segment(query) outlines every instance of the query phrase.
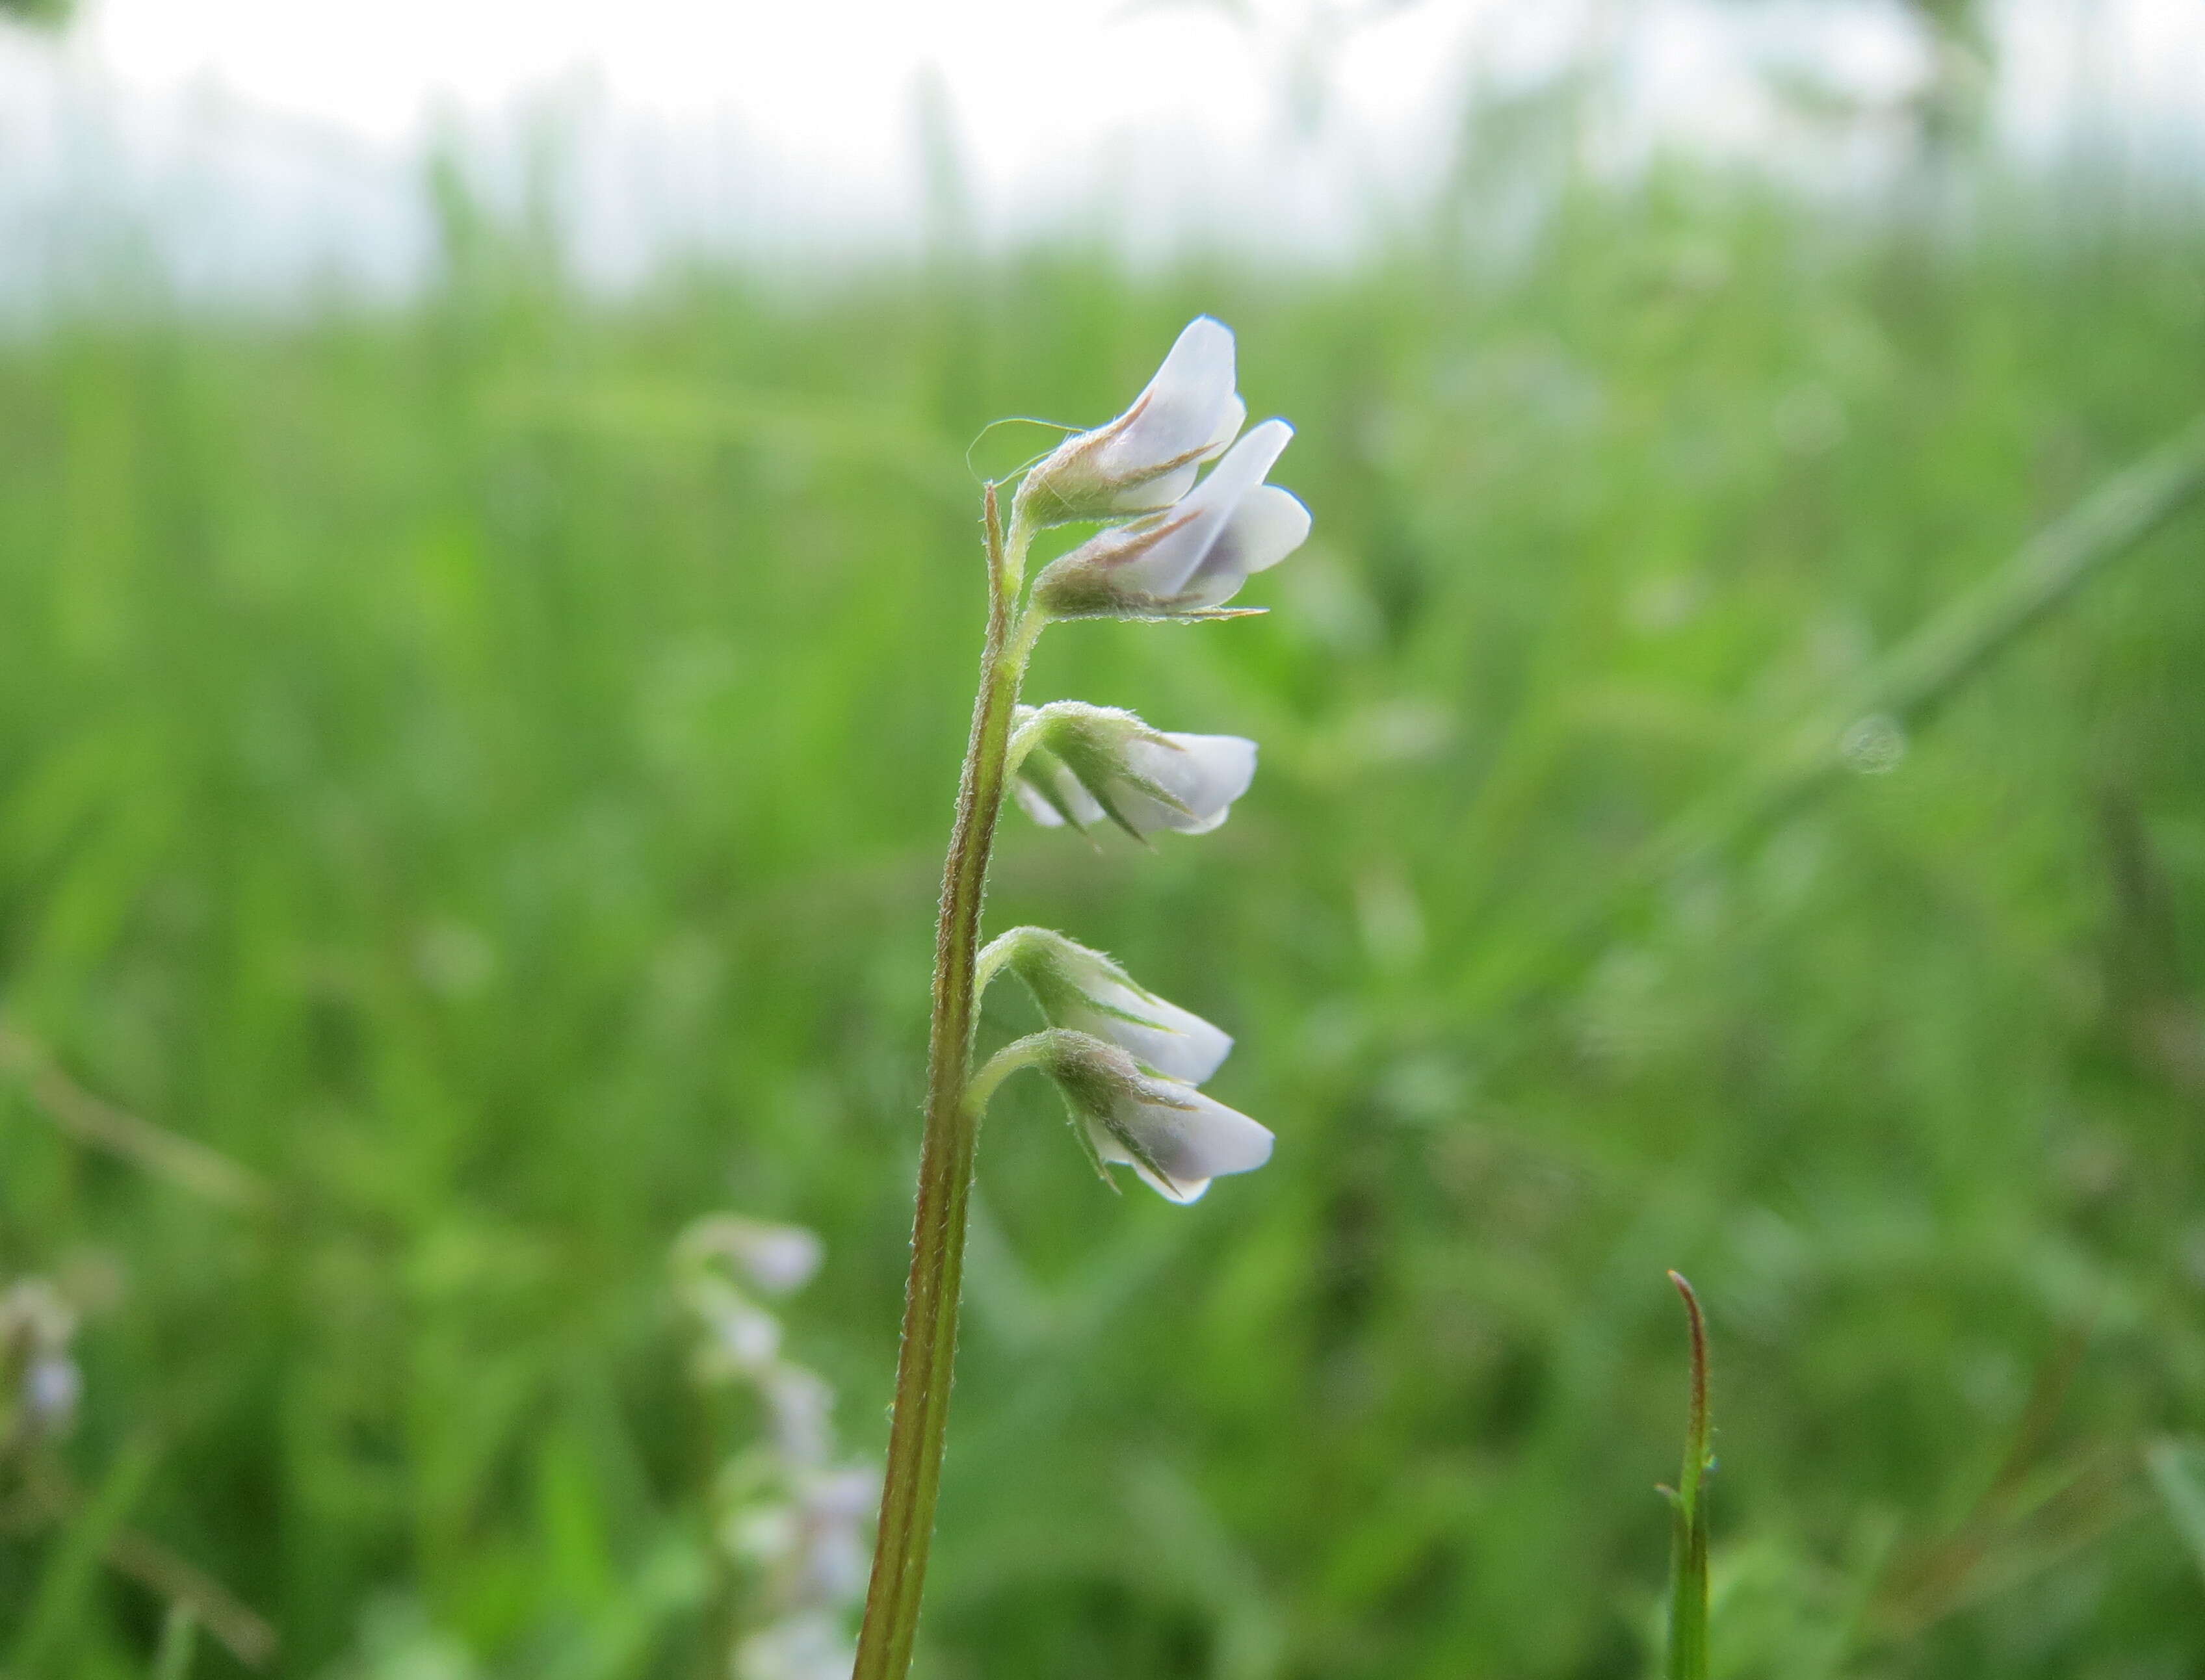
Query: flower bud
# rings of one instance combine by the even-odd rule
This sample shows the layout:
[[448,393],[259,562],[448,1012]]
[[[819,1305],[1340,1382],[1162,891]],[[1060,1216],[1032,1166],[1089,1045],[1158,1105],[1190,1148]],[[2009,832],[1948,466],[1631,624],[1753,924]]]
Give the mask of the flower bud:
[[1209,317],[1200,317],[1185,328],[1155,377],[1127,411],[1101,428],[1071,436],[1025,478],[1019,492],[1017,508],[1031,525],[1044,526],[1073,520],[1105,519],[1170,507],[1193,489],[1200,464],[1215,457],[1229,444],[1245,419],[1245,407],[1235,392],[1234,340],[1229,329]]
[[1142,988],[1111,959],[1049,929],[1031,927],[1012,930],[996,943],[1003,960],[1030,989],[1050,1024],[1102,1040],[1128,1052],[1143,1069],[1190,1085],[1198,1085],[1213,1075],[1232,1048],[1233,1039],[1215,1026]]
[[1195,618],[1215,615],[1251,574],[1275,564],[1303,544],[1311,525],[1307,509],[1291,493],[1263,481],[1293,434],[1287,421],[1272,419],[1242,437],[1201,484],[1168,511],[1102,532],[1043,569],[1034,585],[1035,603],[1053,618]]
[[1052,1032],[1042,1066],[1056,1083],[1091,1159],[1108,1180],[1108,1164],[1130,1165],[1143,1180],[1170,1201],[1185,1205],[1201,1197],[1213,1178],[1259,1168],[1270,1158],[1274,1136],[1259,1124],[1182,1083],[1145,1074],[1126,1051],[1089,1035],[1063,1030]]
[[1037,709],[1021,708],[1017,718],[1024,751],[1013,790],[1022,807],[1043,827],[1070,825],[1082,831],[1106,818],[1138,840],[1164,830],[1203,834],[1219,827],[1252,780],[1257,747],[1245,738],[1156,732],[1128,711],[1060,701]]

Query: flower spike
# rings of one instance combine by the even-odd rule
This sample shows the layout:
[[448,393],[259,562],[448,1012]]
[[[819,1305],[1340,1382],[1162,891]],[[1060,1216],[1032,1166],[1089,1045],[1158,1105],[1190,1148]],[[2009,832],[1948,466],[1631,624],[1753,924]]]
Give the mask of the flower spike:
[[[1133,405],[1103,427],[1068,437],[1021,478],[1004,519],[998,484],[983,487],[983,521],[990,591],[979,681],[939,899],[923,1140],[877,1546],[855,1663],[833,1671],[853,1680],[908,1680],[944,1460],[974,1155],[987,1107],[1004,1081],[1024,1069],[1047,1072],[1067,1102],[1075,1136],[1104,1181],[1122,1164],[1174,1203],[1196,1201],[1215,1177],[1257,1169],[1272,1155],[1272,1133],[1199,1090],[1233,1046],[1218,1028],[1144,991],[1109,959],[1055,934],[1022,928],[982,950],[981,929],[990,857],[1007,793],[1043,825],[1088,828],[1106,819],[1141,841],[1164,829],[1198,834],[1217,827],[1252,781],[1257,745],[1239,737],[1157,732],[1132,713],[1062,700],[1035,709],[1019,703],[1036,639],[1054,620],[1077,618],[1192,620],[1240,615],[1229,603],[1249,576],[1287,557],[1309,535],[1309,511],[1266,479],[1293,433],[1277,419],[1239,436],[1247,410],[1237,393],[1233,335],[1206,317],[1190,324]],[[1005,965],[1015,966],[1050,1023],[975,1064],[981,989]],[[1026,562],[1037,531],[1083,519],[1105,527],[1027,580]],[[795,1252],[772,1257],[794,1270]]]
[[1015,796],[1027,813],[1044,827],[1071,826],[1083,832],[1106,818],[1139,841],[1163,829],[1198,834],[1220,827],[1253,779],[1257,744],[1236,736],[1174,733],[1153,730],[1132,713],[1075,702],[1055,702],[1038,709],[1020,708],[1013,748]]
[[1184,329],[1152,381],[1125,413],[1103,426],[1068,439],[1026,476],[1019,493],[1019,509],[1032,527],[1153,511],[1174,505],[1193,488],[1200,466],[1222,452],[1240,430],[1247,410],[1235,392],[1234,335],[1221,323],[1204,315]]

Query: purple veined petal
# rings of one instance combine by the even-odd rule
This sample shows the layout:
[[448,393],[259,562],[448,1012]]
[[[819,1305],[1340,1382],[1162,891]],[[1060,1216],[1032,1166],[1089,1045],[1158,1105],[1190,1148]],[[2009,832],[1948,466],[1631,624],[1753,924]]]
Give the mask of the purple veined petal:
[[1244,499],[1260,485],[1293,434],[1290,424],[1275,418],[1262,424],[1240,437],[1204,480],[1169,513],[1163,534],[1148,542],[1155,520],[1097,539],[1097,555],[1107,561],[1110,549],[1135,548],[1135,557],[1124,562],[1115,574],[1121,586],[1163,598],[1176,597],[1186,590]]
[[1200,470],[1199,462],[1186,465],[1119,491],[1110,502],[1113,513],[1136,513],[1159,511],[1171,508],[1183,499],[1197,483]]
[[1144,1164],[1109,1127],[1091,1121],[1089,1133],[1102,1161],[1132,1166],[1140,1178],[1168,1200],[1184,1205],[1201,1198],[1213,1178],[1253,1170],[1267,1163],[1273,1151],[1274,1136],[1260,1124],[1191,1088],[1169,1086],[1170,1103],[1124,1098],[1112,1114],[1112,1122],[1136,1139],[1162,1174]]
[[[1238,430],[1239,418],[1220,439],[1226,417],[1237,408],[1244,419],[1245,408],[1237,397],[1234,338],[1230,329],[1211,317],[1198,317],[1183,329],[1156,374],[1101,451],[1098,465],[1104,478],[1114,479],[1139,476],[1197,452],[1215,453]],[[1153,501],[1141,505],[1168,505]]]
[[1290,492],[1269,484],[1257,486],[1242,499],[1184,587],[1184,593],[1205,608],[1221,604],[1235,594],[1248,575],[1273,567],[1303,545],[1312,524],[1307,508]]
[[1245,420],[1245,405],[1237,395],[1233,335],[1221,323],[1205,315],[1185,327],[1156,374],[1130,407],[1102,426],[1067,437],[1026,476],[1017,492],[1013,513],[1047,525],[1081,519],[1106,519],[1168,508],[1195,488],[1200,465],[1224,451]]
[[1246,793],[1254,775],[1257,749],[1255,741],[1236,736],[1166,733],[1161,741],[1135,739],[1125,750],[1128,770],[1161,787],[1186,808],[1182,812],[1129,787],[1117,803],[1130,822],[1144,834],[1166,829],[1191,834],[1208,833],[1224,823],[1233,803]]
[[1195,487],[1202,464],[1217,456],[1237,436],[1246,418],[1246,405],[1236,394],[1230,401],[1215,434],[1197,458],[1156,477],[1126,487],[1114,496],[1111,506],[1114,513],[1132,513],[1158,511],[1175,506]]
[[1197,1086],[1212,1076],[1232,1049],[1233,1038],[1204,1018],[1099,971],[1091,976],[1075,977],[1094,1008],[1067,1007],[1060,1024],[1118,1045],[1142,1064],[1168,1078]]

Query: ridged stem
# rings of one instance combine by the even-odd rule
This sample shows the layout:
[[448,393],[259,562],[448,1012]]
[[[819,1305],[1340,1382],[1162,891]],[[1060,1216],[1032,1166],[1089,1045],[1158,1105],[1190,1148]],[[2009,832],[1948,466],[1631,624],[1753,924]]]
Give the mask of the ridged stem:
[[1024,668],[1044,619],[1031,611],[1013,619],[1026,534],[1016,521],[1007,543],[993,485],[984,501],[990,602],[981,676],[946,864],[937,927],[924,1119],[909,1275],[878,1536],[853,1680],[903,1680],[912,1659],[944,1456],[970,1191],[981,1105],[969,1102],[979,929],[989,862],[1005,787],[1007,745]]

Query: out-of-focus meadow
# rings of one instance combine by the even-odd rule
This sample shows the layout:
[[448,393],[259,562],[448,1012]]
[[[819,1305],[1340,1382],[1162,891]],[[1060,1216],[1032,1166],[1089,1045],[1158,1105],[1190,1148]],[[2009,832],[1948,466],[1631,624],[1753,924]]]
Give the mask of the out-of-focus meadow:
[[[1098,247],[873,262],[806,282],[700,268],[607,301],[446,180],[444,273],[418,302],[275,319],[158,308],[65,317],[0,352],[0,1274],[48,1278],[79,1308],[80,1416],[39,1484],[0,1487],[0,1667],[14,1680],[146,1674],[163,1624],[160,1569],[201,1571],[280,1630],[282,1675],[615,1680],[723,1672],[725,1597],[704,1513],[714,1466],[746,1426],[696,1392],[666,1255],[687,1221],[729,1208],[816,1229],[827,1264],[787,1309],[791,1346],[835,1382],[848,1450],[880,1452],[908,1233],[935,897],[984,599],[968,442],[1003,413],[1094,423],[1121,405],[1193,312],[1233,324],[1250,405],[1300,429],[1279,475],[1316,513],[1311,547],[1248,591],[1269,617],[1189,629],[1073,625],[1044,639],[1031,686],[1263,743],[1257,786],[1216,835],[1137,851],[1007,825],[989,921],[1061,925],[1240,1039],[1215,1090],[1277,1131],[1275,1161],[1185,1210],[1097,1187],[1045,1091],[1007,1087],[984,1137],[958,1401],[922,1670],[935,1677],[1638,1676],[1652,1660],[1685,1384],[1673,1265],[1709,1303],[1718,1361],[1715,1651],[1723,1676],[2173,1680],[2205,1674],[2204,1535],[2180,1529],[2185,1439],[2205,1430],[2205,512],[2178,514],[1908,721],[1855,732],[1845,771],[1755,822],[1723,803],[1800,724],[1846,706],[1891,650],[2205,404],[2205,214],[2115,172],[1953,175],[1872,211],[1679,163],[1619,181],[1566,171],[1546,214],[1498,253],[1466,237],[1507,181],[1467,173],[1431,219],[1337,272],[1220,257],[1133,274]],[[204,1641],[193,1673],[247,1671]],[[1042,442],[989,437],[984,467]],[[1007,993],[984,1032],[1024,1030]]]

